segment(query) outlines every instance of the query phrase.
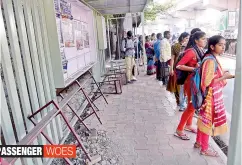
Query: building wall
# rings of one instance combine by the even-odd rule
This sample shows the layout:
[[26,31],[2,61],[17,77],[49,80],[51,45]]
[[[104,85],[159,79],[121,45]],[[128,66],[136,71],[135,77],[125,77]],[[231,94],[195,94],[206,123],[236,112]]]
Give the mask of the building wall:
[[[0,21],[0,30],[1,44],[0,48],[1,54],[1,61],[0,65],[1,73],[1,127],[2,133],[1,140],[1,144],[14,145],[23,139],[35,126],[26,117],[36,111],[47,103],[52,100],[59,102],[61,99],[56,94],[55,84],[53,78],[55,74],[51,61],[52,49],[50,41],[58,45],[58,39],[54,40],[52,34],[49,35],[48,30],[47,17],[55,17],[55,13],[47,12],[46,14],[45,6],[49,7],[53,6],[53,1],[37,0],[23,0],[22,1],[3,0],[1,4]],[[62,121],[58,116],[46,127],[45,131],[55,143],[59,143],[61,139],[65,136],[63,133]],[[91,70],[97,80],[100,80],[101,75],[105,72],[104,61],[104,50],[96,48],[98,62],[96,64]],[[77,110],[82,106],[85,99],[80,92],[71,102],[71,106]],[[43,165],[43,160],[34,158],[32,159],[17,160],[16,164],[31,165]],[[43,112],[36,116],[36,120],[40,121],[52,108],[51,106],[43,110]],[[47,144],[46,140],[42,136],[38,136],[38,138],[32,143],[36,145]],[[86,85],[86,92],[91,93],[95,88],[90,80]],[[72,84],[63,94],[66,96],[78,86]],[[78,82],[83,82],[88,76],[87,72],[78,78]],[[94,42],[98,42],[96,38],[97,34],[97,26],[95,26],[93,35]],[[96,24],[96,20],[94,19],[92,24]]]

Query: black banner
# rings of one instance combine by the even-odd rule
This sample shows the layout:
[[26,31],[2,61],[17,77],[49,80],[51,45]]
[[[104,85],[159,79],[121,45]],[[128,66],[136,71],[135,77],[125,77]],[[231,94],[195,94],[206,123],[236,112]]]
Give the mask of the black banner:
[[43,157],[43,145],[0,145],[0,157],[32,157]]

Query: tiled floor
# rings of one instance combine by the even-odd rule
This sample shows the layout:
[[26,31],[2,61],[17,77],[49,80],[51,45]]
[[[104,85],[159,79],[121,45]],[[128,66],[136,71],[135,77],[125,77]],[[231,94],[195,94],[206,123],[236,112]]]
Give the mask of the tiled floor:
[[172,95],[168,92],[155,80],[155,76],[146,76],[145,73],[140,73],[142,74],[138,77],[138,81],[133,84],[123,86],[123,93],[120,95],[109,95],[107,98],[109,103],[108,105],[100,98],[96,103],[100,109],[99,114],[104,125],[100,125],[94,117],[89,126],[98,129],[106,130],[109,137],[117,143],[121,144],[122,148],[123,165],[195,165],[223,165],[225,164],[220,157],[218,158],[212,158],[201,156],[198,149],[194,149],[193,146],[196,135],[188,133],[191,138],[191,141],[183,141],[173,136],[173,134],[182,113],[177,111],[175,101]]

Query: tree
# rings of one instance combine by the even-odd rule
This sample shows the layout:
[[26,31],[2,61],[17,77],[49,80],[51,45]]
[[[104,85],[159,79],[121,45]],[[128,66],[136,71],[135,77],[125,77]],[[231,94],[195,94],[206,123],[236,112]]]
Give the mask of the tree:
[[154,21],[158,15],[163,15],[161,14],[165,15],[169,13],[167,12],[176,5],[175,4],[173,1],[170,1],[163,4],[160,4],[152,2],[150,2],[150,4],[146,7],[144,11],[144,15],[145,21]]

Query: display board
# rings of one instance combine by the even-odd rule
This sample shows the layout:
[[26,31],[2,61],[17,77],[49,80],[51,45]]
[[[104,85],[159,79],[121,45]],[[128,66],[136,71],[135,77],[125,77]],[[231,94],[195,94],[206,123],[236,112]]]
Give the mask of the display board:
[[81,7],[84,5],[78,1],[58,0],[54,0],[54,4],[56,15],[56,21],[57,29],[61,59],[64,79],[65,81],[65,86],[69,84],[70,82],[75,80],[82,70],[96,62],[96,48],[94,38],[94,30],[93,19],[94,19],[92,10],[86,7],[87,6]]

